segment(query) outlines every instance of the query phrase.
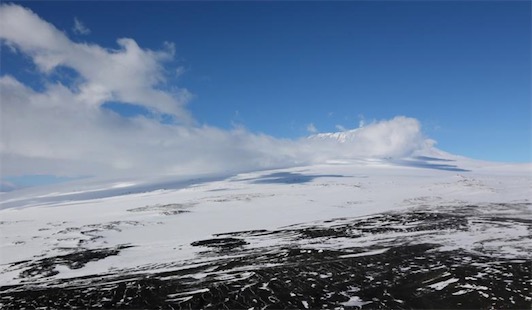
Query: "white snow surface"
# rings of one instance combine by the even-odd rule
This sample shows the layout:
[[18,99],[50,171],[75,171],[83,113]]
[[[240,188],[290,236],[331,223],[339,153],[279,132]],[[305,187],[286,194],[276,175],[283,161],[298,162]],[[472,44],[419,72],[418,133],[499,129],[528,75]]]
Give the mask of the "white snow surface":
[[[11,263],[71,253],[81,247],[87,249],[109,248],[121,245],[133,245],[114,256],[91,262],[78,269],[60,268],[59,273],[49,279],[67,278],[102,273],[148,265],[150,270],[162,271],[157,267],[170,263],[189,262],[201,264],[195,257],[200,249],[190,246],[191,242],[213,238],[213,234],[258,229],[275,229],[285,226],[339,218],[359,217],[392,210],[396,211],[413,207],[432,207],[474,204],[507,203],[529,203],[531,199],[532,175],[531,165],[483,163],[461,158],[441,159],[426,157],[408,159],[403,161],[371,160],[333,161],[329,164],[239,174],[225,178],[220,176],[200,179],[154,180],[119,180],[112,183],[78,183],[6,193],[1,195],[0,224],[0,283],[4,285],[20,283],[19,270],[10,268]],[[464,234],[462,242],[471,243],[467,238],[477,238]],[[516,227],[516,234],[528,234],[520,227]]]

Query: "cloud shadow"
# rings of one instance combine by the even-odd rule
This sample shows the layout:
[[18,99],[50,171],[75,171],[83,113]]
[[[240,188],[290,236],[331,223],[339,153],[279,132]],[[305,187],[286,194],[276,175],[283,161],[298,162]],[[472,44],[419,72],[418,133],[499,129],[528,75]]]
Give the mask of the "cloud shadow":
[[[428,157],[421,156],[414,158],[417,160],[397,160],[393,162],[395,163],[404,166],[420,168],[434,169],[439,170],[458,172],[467,172],[472,171],[465,169],[461,168],[456,165],[439,163],[440,162],[453,162],[453,160],[443,159]],[[430,161],[435,161],[435,163]]]
[[338,178],[345,177],[344,175],[329,175],[325,174],[321,175],[308,175],[299,173],[289,172],[277,172],[254,178],[239,180],[240,181],[249,181],[254,184],[298,184],[307,183],[312,181],[317,178],[330,177],[334,178]]

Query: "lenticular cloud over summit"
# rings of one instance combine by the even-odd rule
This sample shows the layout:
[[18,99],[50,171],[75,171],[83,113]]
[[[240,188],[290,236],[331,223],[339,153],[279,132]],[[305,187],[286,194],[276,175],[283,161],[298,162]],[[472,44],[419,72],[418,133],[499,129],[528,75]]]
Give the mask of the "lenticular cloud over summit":
[[[252,133],[242,128],[227,130],[199,124],[185,107],[192,96],[188,90],[167,85],[165,77],[165,64],[175,56],[173,43],[162,42],[163,48],[157,51],[141,48],[133,38],[117,38],[117,47],[109,48],[94,44],[73,42],[65,33],[27,9],[17,5],[1,5],[0,10],[0,37],[2,44],[31,58],[38,73],[44,82],[41,88],[35,89],[16,77],[4,74],[0,77],[1,121],[1,148],[2,175],[41,174],[76,175],[171,174],[186,174],[237,171],[283,167],[320,162],[330,159],[357,157],[403,157],[433,144],[422,135],[420,123],[414,118],[401,117],[375,122],[356,129],[334,134],[319,134],[297,140],[279,139],[263,134]],[[134,117],[125,117],[103,106],[111,101],[143,107],[148,113]],[[78,75],[73,81],[60,81],[53,73],[62,68],[73,70]],[[160,122],[163,117],[171,121]]]

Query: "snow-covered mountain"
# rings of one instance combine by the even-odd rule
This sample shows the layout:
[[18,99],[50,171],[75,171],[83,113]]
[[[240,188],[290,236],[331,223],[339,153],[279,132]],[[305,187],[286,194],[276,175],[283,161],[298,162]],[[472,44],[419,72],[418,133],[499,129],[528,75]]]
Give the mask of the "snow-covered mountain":
[[346,158],[367,157],[376,158],[402,158],[410,155],[415,152],[425,153],[434,151],[434,141],[425,137],[420,129],[420,125],[417,120],[404,117],[397,117],[389,122],[377,122],[354,129],[330,133],[320,133],[309,136],[306,140],[311,145],[315,146],[315,149],[324,152],[324,156],[329,157],[342,156]]
[[[3,193],[0,214],[0,305],[7,309],[31,305],[57,307],[126,307],[258,308],[268,306],[276,308],[357,307],[430,307],[430,301],[449,307],[530,306],[530,283],[532,211],[531,196],[532,177],[530,165],[485,163],[453,156],[436,151],[400,159],[359,158],[309,166],[193,179],[134,179],[91,182],[82,180],[75,183]],[[322,136],[347,141],[349,135]]]
[[331,140],[336,141],[342,143],[347,143],[351,141],[356,141],[358,129],[353,129],[349,130],[337,132],[327,133],[320,133],[313,135],[309,136],[308,139],[315,140]]

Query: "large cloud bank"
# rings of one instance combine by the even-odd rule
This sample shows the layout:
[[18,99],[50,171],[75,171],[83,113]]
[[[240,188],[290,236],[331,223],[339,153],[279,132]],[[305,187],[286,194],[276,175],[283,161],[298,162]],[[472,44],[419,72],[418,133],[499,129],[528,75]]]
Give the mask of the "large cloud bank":
[[[4,72],[0,75],[1,127],[0,157],[2,175],[42,174],[67,175],[175,174],[209,173],[281,167],[319,162],[330,159],[366,156],[389,157],[400,157],[427,146],[429,142],[424,138],[418,121],[412,118],[400,117],[367,125],[350,132],[350,143],[341,143],[334,139],[315,139],[283,140],[241,129],[226,130],[197,124],[185,107],[191,96],[186,89],[172,88],[165,84],[165,62],[174,58],[174,46],[167,42],[164,49],[157,51],[143,49],[133,39],[125,38],[117,39],[119,49],[110,49],[93,44],[75,43],[64,33],[29,10],[17,5],[0,5],[0,38],[3,46],[30,57],[45,83],[44,89],[36,90]],[[150,115],[126,118],[102,106],[109,101],[138,105],[150,111]],[[60,68],[68,68],[78,74],[73,84],[54,81],[50,75]],[[162,116],[172,121],[159,122]]]

